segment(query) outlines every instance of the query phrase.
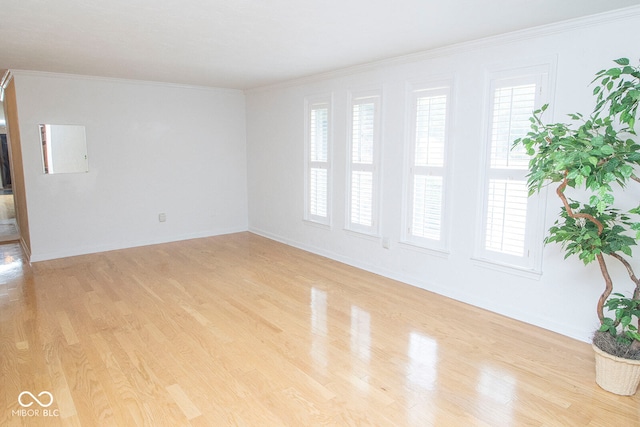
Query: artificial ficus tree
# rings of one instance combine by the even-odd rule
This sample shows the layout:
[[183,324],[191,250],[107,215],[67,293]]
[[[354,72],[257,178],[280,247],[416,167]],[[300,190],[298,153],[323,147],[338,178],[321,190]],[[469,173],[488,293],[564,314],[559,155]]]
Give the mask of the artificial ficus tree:
[[[575,254],[586,264],[597,261],[605,283],[605,289],[597,302],[597,314],[601,324],[600,331],[606,331],[619,338],[640,345],[640,334],[631,319],[640,319],[640,282],[629,259],[640,235],[640,206],[624,212],[616,206],[615,192],[630,185],[640,185],[637,168],[640,164],[640,142],[635,129],[640,95],[640,66],[632,66],[627,58],[615,60],[616,67],[599,71],[592,82],[596,102],[593,112],[587,117],[578,113],[569,115],[570,123],[545,124],[541,118],[548,105],[534,112],[531,118],[531,130],[526,136],[515,141],[514,146],[522,146],[532,158],[529,163],[528,188],[531,195],[551,183],[557,183],[556,192],[562,203],[559,218],[549,231],[544,243],[558,242],[565,248],[565,258]],[[622,263],[635,287],[631,299],[616,293],[612,298],[613,284],[607,264],[607,257],[611,257]],[[579,190],[584,200],[573,200],[566,195],[568,188]],[[604,307],[616,312],[616,319],[605,318]],[[618,335],[618,326],[622,333]]]

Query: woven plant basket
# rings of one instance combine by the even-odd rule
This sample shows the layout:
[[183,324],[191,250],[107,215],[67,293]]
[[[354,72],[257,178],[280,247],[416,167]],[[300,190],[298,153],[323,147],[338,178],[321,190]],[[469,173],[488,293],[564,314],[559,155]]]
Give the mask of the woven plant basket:
[[635,394],[640,382],[640,360],[633,360],[617,357],[609,354],[603,351],[593,344],[592,346],[595,352],[596,372],[596,383],[603,389],[618,395],[631,395]]

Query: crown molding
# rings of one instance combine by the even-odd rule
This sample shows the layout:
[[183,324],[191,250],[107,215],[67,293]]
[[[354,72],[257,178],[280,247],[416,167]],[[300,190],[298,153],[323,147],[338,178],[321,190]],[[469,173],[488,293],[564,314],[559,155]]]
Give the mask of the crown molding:
[[483,48],[493,47],[516,42],[589,27],[600,24],[630,19],[640,16],[640,6],[633,6],[611,11],[534,27],[468,41],[414,53],[366,63],[303,77],[269,85],[246,89],[245,93],[259,92],[296,86],[317,82],[334,78],[343,77],[373,70],[384,67],[428,60],[476,50]]

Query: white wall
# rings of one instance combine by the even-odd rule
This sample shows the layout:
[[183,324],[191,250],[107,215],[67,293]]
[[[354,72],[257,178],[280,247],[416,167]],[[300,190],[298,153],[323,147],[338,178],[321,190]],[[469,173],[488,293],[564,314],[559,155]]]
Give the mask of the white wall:
[[[477,217],[480,213],[478,190],[483,144],[484,89],[486,70],[498,67],[515,67],[551,60],[557,64],[555,96],[552,100],[555,117],[547,115],[548,120],[565,120],[565,114],[576,111],[588,112],[592,106],[590,82],[596,71],[614,65],[612,60],[624,56],[637,60],[637,30],[640,26],[640,8],[623,14],[615,13],[513,34],[396,60],[389,61],[247,92],[247,125],[249,224],[252,231],[390,277],[586,341],[598,323],[595,313],[596,301],[604,286],[597,265],[584,266],[576,259],[564,261],[559,246],[547,246],[544,251],[543,274],[539,277],[528,277],[490,268],[472,259]],[[405,88],[407,82],[442,76],[454,78],[453,130],[450,141],[453,145],[452,222],[449,256],[440,256],[400,244],[405,124]],[[384,249],[379,238],[361,237],[345,231],[345,181],[347,133],[347,91],[371,87],[383,87],[383,155],[382,236],[391,238],[391,249]],[[304,143],[304,96],[331,92],[334,98],[333,225],[328,229],[303,223]],[[549,192],[545,229],[552,224],[560,205],[554,194]],[[626,279],[621,269],[614,269],[615,276]],[[473,324],[467,333],[474,334]],[[637,190],[631,198],[638,198]]]
[[[247,230],[246,154],[244,94],[240,91],[78,77],[18,71],[14,73],[17,94],[33,261],[107,250]],[[89,173],[45,175],[42,170],[41,148],[38,127],[40,123],[85,125],[86,131]],[[160,223],[157,216],[166,212],[167,222]]]

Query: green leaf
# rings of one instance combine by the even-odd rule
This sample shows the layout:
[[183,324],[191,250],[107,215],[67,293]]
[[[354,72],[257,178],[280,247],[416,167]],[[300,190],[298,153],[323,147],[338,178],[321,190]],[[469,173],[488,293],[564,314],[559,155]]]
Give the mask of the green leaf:
[[638,152],[632,152],[634,153],[630,153],[627,157],[627,160],[631,162],[636,162],[640,161],[640,153]]
[[590,141],[593,146],[598,147],[602,146],[604,143],[604,137],[601,135],[597,135],[599,136],[594,136]]
[[610,145],[603,145],[600,149],[601,153],[606,156],[609,156],[613,154],[614,152],[614,148]]
[[616,63],[622,66],[626,66],[630,64],[630,62],[628,58],[620,58],[613,61]]
[[[619,77],[621,74],[621,70],[617,68],[613,68],[608,70],[604,73],[615,78]],[[611,80],[607,86],[608,88],[610,84],[612,87],[611,83],[613,83]]]
[[630,178],[633,173],[633,167],[632,167],[628,165],[624,165],[620,167],[620,173],[626,178]]

